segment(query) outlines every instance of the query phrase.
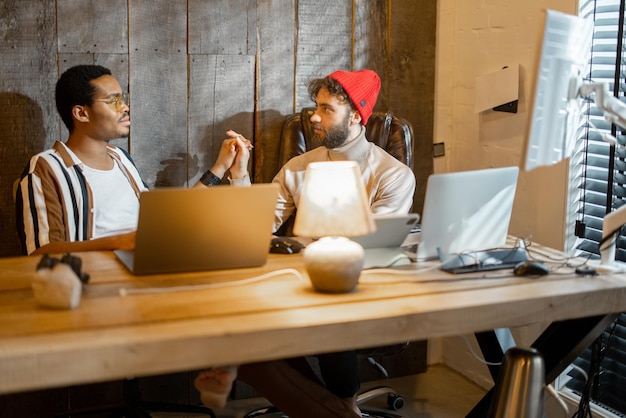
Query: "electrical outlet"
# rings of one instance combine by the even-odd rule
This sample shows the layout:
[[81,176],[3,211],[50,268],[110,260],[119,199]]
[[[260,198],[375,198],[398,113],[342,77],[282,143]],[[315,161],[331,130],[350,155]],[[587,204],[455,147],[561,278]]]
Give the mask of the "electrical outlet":
[[434,143],[433,146],[433,156],[436,157],[441,157],[445,156],[445,144],[444,142],[440,142],[438,143]]

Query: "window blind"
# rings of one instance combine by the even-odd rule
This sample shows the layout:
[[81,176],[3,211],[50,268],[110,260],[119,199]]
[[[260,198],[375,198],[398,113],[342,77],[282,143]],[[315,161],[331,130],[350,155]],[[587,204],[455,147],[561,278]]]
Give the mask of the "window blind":
[[[578,238],[576,247],[580,254],[592,257],[599,255],[599,245],[602,234],[602,221],[605,215],[626,202],[626,148],[612,146],[601,139],[600,132],[607,132],[615,136],[620,144],[626,144],[626,136],[605,120],[602,112],[597,109],[592,100],[583,104],[586,117],[579,129],[580,133],[577,151],[571,161],[571,175],[578,185],[577,234]],[[623,101],[626,88],[624,80],[623,21],[623,0],[585,0],[580,3],[580,16],[594,20],[594,32],[590,62],[584,80],[607,83],[611,92]],[[616,244],[616,258],[621,261],[626,261],[626,238],[621,233]]]
[[[577,215],[575,228],[577,239],[576,246],[577,254],[597,258],[602,234],[602,220],[606,214],[626,203],[626,148],[611,146],[601,139],[600,132],[610,132],[620,144],[626,144],[626,136],[624,132],[605,121],[603,114],[597,109],[592,101],[584,102],[584,119],[580,125],[576,151],[570,162],[570,181],[575,185],[578,198],[574,199]],[[618,318],[591,347],[587,348],[574,363],[588,373],[589,381],[585,380],[584,375],[575,370],[569,373],[572,378],[566,386],[581,395],[581,404],[589,401],[594,402],[621,416],[626,416],[626,329],[626,314],[622,313]],[[626,0],[581,0],[579,7],[579,16],[594,19],[594,32],[588,72],[584,77],[588,81],[608,83],[611,92],[623,102],[626,90],[624,48],[624,9]],[[623,227],[616,242],[616,259],[626,261],[626,232]]]

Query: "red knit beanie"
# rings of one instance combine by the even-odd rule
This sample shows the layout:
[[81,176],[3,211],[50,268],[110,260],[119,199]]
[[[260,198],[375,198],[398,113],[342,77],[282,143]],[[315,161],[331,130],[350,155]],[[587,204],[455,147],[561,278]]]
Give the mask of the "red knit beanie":
[[338,70],[327,76],[341,84],[343,88],[357,108],[362,118],[362,124],[365,125],[371,115],[377,99],[381,84],[379,76],[373,70],[362,70],[351,72]]

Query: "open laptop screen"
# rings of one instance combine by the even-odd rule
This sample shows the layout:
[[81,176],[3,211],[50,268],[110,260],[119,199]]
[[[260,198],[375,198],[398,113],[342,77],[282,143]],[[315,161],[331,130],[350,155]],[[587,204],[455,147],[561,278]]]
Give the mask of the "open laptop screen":
[[143,192],[140,198],[140,208],[135,248],[133,252],[115,250],[116,255],[135,274],[167,273],[258,266],[266,262],[271,238],[274,214],[279,187],[273,184],[254,184],[249,187],[218,186],[209,188],[164,188]]
[[361,245],[366,249],[379,248],[400,248],[413,228],[417,226],[421,215],[414,213],[409,214],[397,214],[375,215],[373,216],[376,226],[376,231],[371,234],[360,236],[350,238]]
[[478,251],[500,247],[505,244],[514,200],[519,169],[514,167],[488,169],[431,175],[428,180],[424,207],[422,215],[420,242],[417,251],[417,260],[436,259],[440,254],[448,255],[468,251]]

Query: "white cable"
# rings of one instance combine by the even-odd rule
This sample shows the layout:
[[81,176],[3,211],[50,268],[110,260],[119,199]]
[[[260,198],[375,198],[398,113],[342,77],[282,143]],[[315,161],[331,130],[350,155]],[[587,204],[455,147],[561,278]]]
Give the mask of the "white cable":
[[[419,277],[420,274],[439,268],[441,264],[438,263],[433,266],[419,269],[404,269],[382,268],[371,268],[362,270],[360,279],[360,283],[369,284],[387,284],[403,282],[410,282],[423,283],[436,282],[451,281],[448,279],[437,279],[425,280]],[[416,276],[414,277],[404,277],[394,280],[387,277],[377,280],[371,275],[384,274],[388,276]]]
[[489,366],[499,366],[503,364],[500,362],[489,362],[480,357],[474,350],[469,341],[465,335],[458,335],[461,337],[465,340],[466,344],[468,347],[473,356],[480,362]]
[[257,282],[277,276],[288,274],[291,274],[300,280],[305,280],[299,271],[292,269],[280,269],[258,276],[240,280],[206,284],[168,287],[136,288],[120,288],[119,293],[122,297],[130,295],[164,293],[193,290],[225,287],[243,285]]
[[563,410],[565,418],[568,418],[570,415],[568,406],[559,394],[553,387],[552,385],[548,384],[545,387],[546,392],[548,392],[557,402],[561,407]]
[[416,269],[405,269],[383,268],[374,268],[366,269],[362,270],[362,274],[388,273],[402,275],[409,275],[418,274],[434,270],[434,269],[438,269],[441,265],[440,263],[435,264],[435,265],[428,267]]
[[[367,284],[382,284],[405,283],[416,283],[421,284],[442,283],[465,282],[489,279],[519,279],[509,272],[497,273],[504,270],[496,270],[487,272],[480,275],[466,275],[462,274],[448,275],[442,277],[430,278],[425,278],[420,274],[439,268],[440,264],[434,266],[420,269],[369,269],[361,271],[361,277],[358,283]],[[403,277],[394,280],[388,277],[393,275],[400,276],[414,276],[412,277]],[[506,285],[515,285],[519,282],[512,282],[503,285],[501,283],[496,286],[500,287]],[[378,274],[384,274],[388,276],[383,278],[372,277]],[[574,273],[570,273],[568,277],[572,275]]]
[[584,378],[585,382],[588,380],[588,376],[585,370],[573,363],[569,366],[579,372]]

